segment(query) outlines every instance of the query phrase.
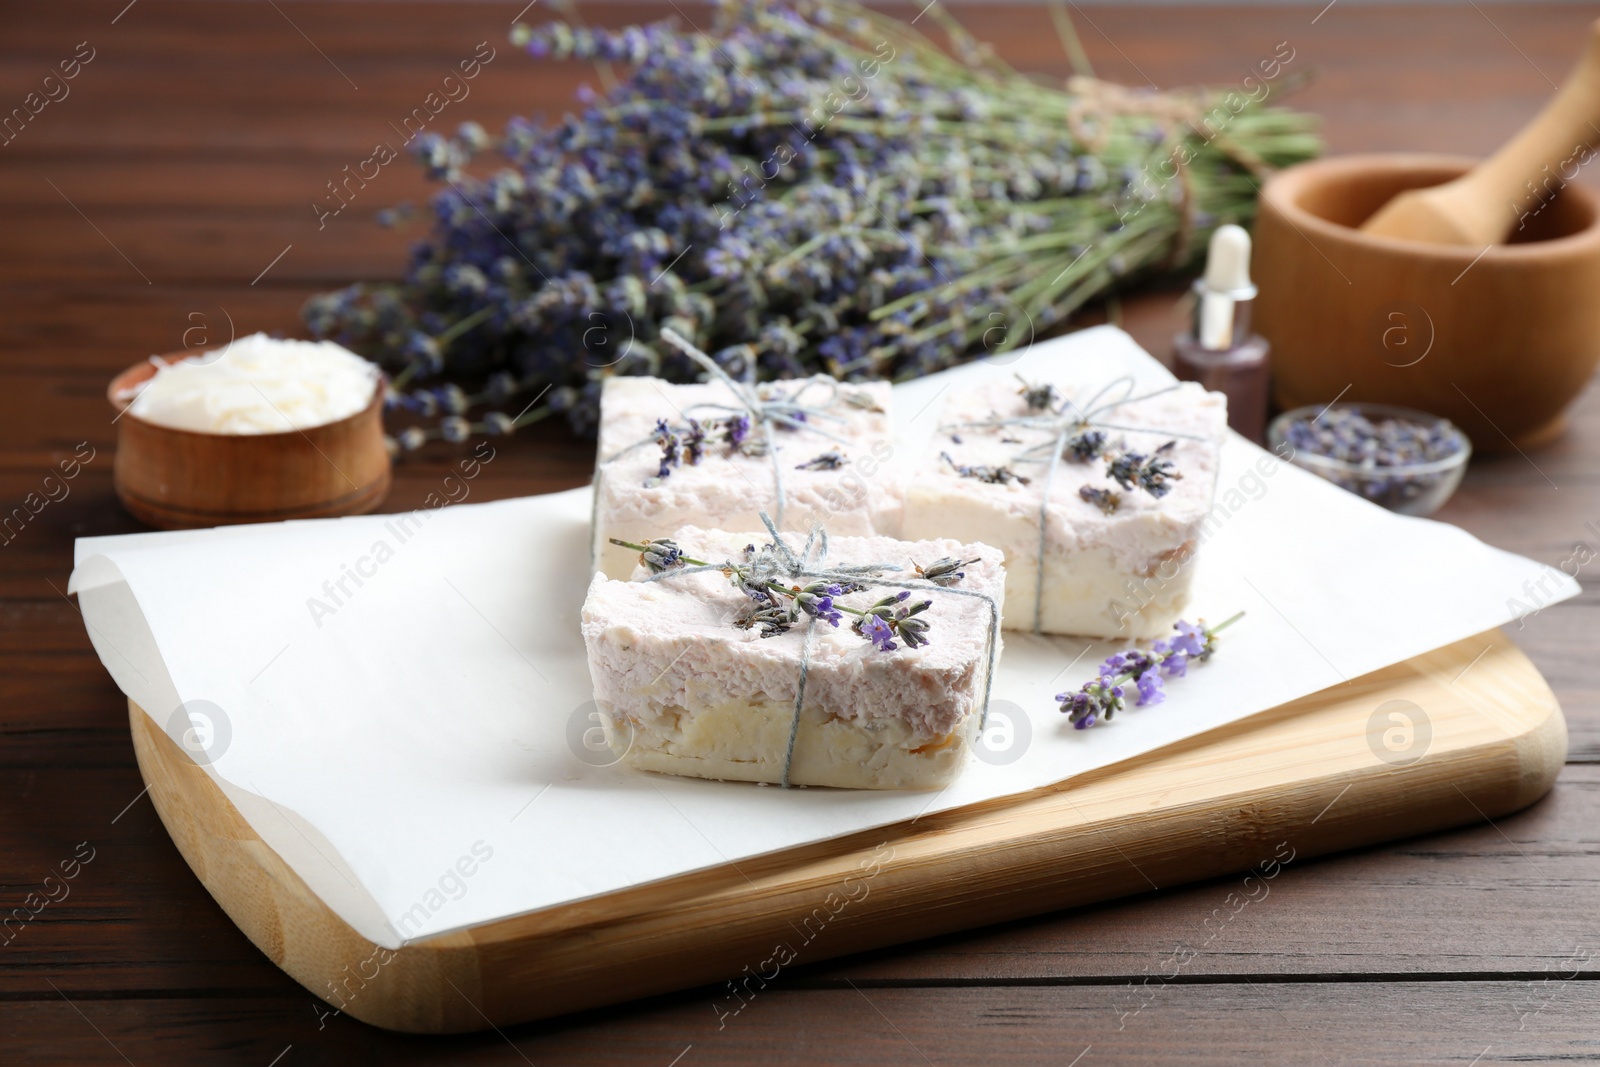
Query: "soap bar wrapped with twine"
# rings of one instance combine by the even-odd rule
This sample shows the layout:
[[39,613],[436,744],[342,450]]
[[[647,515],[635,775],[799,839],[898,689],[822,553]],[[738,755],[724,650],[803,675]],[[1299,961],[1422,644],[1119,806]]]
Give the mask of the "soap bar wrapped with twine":
[[[1142,637],[1119,626],[1163,597],[1174,602],[1150,613],[1180,608],[1189,576],[1177,573],[1195,548],[1195,533],[1209,508],[1226,412],[1223,398],[1182,382],[1143,390],[1130,378],[1118,378],[1086,393],[1086,401],[1063,396],[1055,386],[1025,382],[1007,398],[998,382],[950,399],[930,468],[910,486],[904,535],[925,536],[952,522],[952,509],[957,509],[961,536],[1003,549],[1010,566],[1014,605],[1027,615],[1006,620],[1011,629],[1105,637]],[[957,491],[949,487],[951,474],[998,489]],[[1126,592],[1115,581],[1133,585],[1129,607],[1106,602]],[[1063,466],[1074,467],[1074,495],[1062,490]],[[1024,508],[1032,510],[1031,530],[1024,537],[1018,523]],[[1141,619],[1142,629],[1159,631],[1171,620]],[[1094,597],[1094,603],[1069,603],[1071,597]],[[1126,573],[1108,574],[1117,565]]]
[[[693,574],[720,573],[749,599],[729,620],[734,627],[757,630],[762,638],[777,637],[799,627],[801,635],[793,709],[779,784],[789,787],[813,662],[817,626],[839,627],[849,617],[848,628],[865,642],[859,653],[864,656],[918,649],[940,640],[940,624],[949,625],[936,606],[941,598],[972,598],[983,604],[984,637],[978,664],[983,676],[970,713],[955,728],[961,730],[975,713],[978,733],[984,729],[993,677],[1000,650],[1000,602],[982,589],[963,587],[964,569],[978,559],[942,558],[907,571],[894,561],[844,564],[829,561],[830,541],[825,527],[815,525],[798,551],[786,542],[769,515],[760,515],[771,541],[762,547],[747,545],[742,559],[717,562],[688,555],[673,539],[611,542],[639,553],[639,560],[651,573],[641,581],[649,583],[673,581]],[[875,590],[887,593],[874,601],[846,602],[847,597]]]
[[893,453],[888,422],[889,389],[884,383],[848,384],[824,376],[759,384],[733,375],[669,327],[661,336],[707,374],[705,384],[678,387],[649,378],[619,377],[608,382],[602,405],[602,433],[595,474],[594,528],[596,560],[611,577],[623,577],[621,558],[605,549],[610,534],[639,538],[646,532],[692,524],[729,529],[754,529],[757,510],[767,509],[780,529],[803,529],[824,518],[842,534],[863,535],[893,531],[899,523],[900,489],[886,465]]

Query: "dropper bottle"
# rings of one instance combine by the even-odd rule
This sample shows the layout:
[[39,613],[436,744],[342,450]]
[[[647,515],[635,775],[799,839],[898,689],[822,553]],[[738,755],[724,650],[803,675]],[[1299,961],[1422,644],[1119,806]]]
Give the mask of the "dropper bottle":
[[1219,226],[1210,239],[1205,274],[1194,285],[1194,320],[1192,329],[1174,337],[1175,374],[1182,380],[1193,381],[1228,396],[1228,425],[1243,436],[1258,443],[1262,440],[1268,405],[1268,341],[1251,331],[1251,310],[1257,290],[1250,277],[1251,238],[1247,231],[1235,224]]

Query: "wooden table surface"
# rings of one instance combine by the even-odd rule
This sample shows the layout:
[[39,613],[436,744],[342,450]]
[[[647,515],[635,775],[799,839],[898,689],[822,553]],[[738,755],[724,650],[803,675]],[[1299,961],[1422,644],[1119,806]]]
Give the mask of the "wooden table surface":
[[[401,1037],[321,1012],[323,1006],[260,955],[206,896],[142,795],[121,696],[95,657],[66,587],[74,537],[137,530],[113,497],[107,379],[126,364],[228,330],[296,330],[299,303],[317,288],[397,274],[407,238],[373,226],[375,210],[428,192],[409,163],[391,166],[320,232],[310,204],[484,40],[497,55],[443,122],[558,113],[587,69],[531,63],[505,40],[522,0],[493,3],[108,3],[12,5],[0,13],[0,111],[8,113],[63,59],[93,55],[74,80],[0,152],[0,502],[8,515],[84,442],[95,458],[0,550],[0,912],[40,910],[0,936],[0,1063],[207,1063],[292,1066],[352,1062],[719,1064],[1208,1063],[1475,1063],[1600,1060],[1600,655],[1600,602],[1590,589],[1514,631],[1561,698],[1571,727],[1571,759],[1552,795],[1521,815],[1450,833],[1296,865],[1170,982],[1170,960],[1235,887],[1231,878],[796,970],[720,1027],[705,988],[550,1023],[446,1040]],[[1535,110],[1570,64],[1592,11],[1577,5],[1366,6],[1350,2],[1327,7],[1087,7],[1077,20],[1098,73],[1131,84],[1234,83],[1284,41],[1317,80],[1293,102],[1323,115],[1330,149],[1488,152]],[[1582,544],[1600,548],[1600,393],[1578,400],[1567,436],[1536,453],[1478,460],[1441,517],[1496,545],[1557,565]],[[514,440],[475,487],[475,501],[562,489],[586,480],[591,449],[549,429]],[[1066,72],[1044,7],[954,8],[1020,67]],[[1174,285],[1150,287],[1110,311],[1158,354],[1176,325]],[[453,460],[445,445],[401,467],[387,511],[417,506]],[[585,13],[608,25],[672,9],[603,4]],[[45,876],[77,858],[67,895],[40,908]]]

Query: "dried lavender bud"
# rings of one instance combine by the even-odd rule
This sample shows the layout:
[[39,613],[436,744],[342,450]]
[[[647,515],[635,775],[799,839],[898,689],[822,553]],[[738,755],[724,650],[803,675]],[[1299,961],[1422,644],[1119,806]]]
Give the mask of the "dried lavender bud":
[[706,432],[699,421],[691,418],[688,422],[688,428],[682,439],[682,458],[691,465],[698,465],[703,456],[706,439]]
[[803,463],[796,465],[795,470],[810,470],[814,471],[835,470],[845,465],[846,457],[837,450],[828,450]]
[[941,458],[946,462],[960,475],[987,483],[1004,485],[1015,484],[1026,485],[1030,483],[1030,479],[1016,473],[1006,466],[993,467],[986,465],[959,465],[946,453],[941,453]]
[[1462,444],[1451,423],[1442,419],[1426,424],[1395,418],[1370,419],[1356,408],[1330,408],[1320,416],[1290,422],[1285,430],[1285,438],[1295,449],[1366,467],[1389,467],[1432,462],[1448,458],[1460,451]]
[[1102,430],[1083,430],[1071,437],[1066,444],[1066,450],[1074,461],[1087,462],[1102,455],[1106,448],[1107,436]]
[[842,399],[850,406],[873,413],[885,413],[883,409],[870,394],[863,390],[841,390]]
[[[653,574],[658,574],[666,570],[685,565],[681,548],[671,539],[662,538],[645,541],[643,550],[640,555],[640,561]],[[616,544],[621,543],[612,538],[612,543]]]
[[734,619],[734,625],[742,629],[759,628],[761,637],[765,638],[777,636],[788,631],[797,619],[795,614],[773,601],[767,600],[751,600],[744,605]]
[[414,451],[420,448],[426,443],[427,437],[425,431],[417,427],[408,427],[401,431],[395,438],[401,450],[405,452]]
[[1397,418],[1370,418],[1353,407],[1331,407],[1316,417],[1296,419],[1285,426],[1284,439],[1296,452],[1308,453],[1350,465],[1354,470],[1329,470],[1319,465],[1311,469],[1343,488],[1388,507],[1399,508],[1435,489],[1449,473],[1434,471],[1405,471],[1406,467],[1440,462],[1459,455],[1466,446],[1464,436],[1446,419],[1421,422]]
[[1121,495],[1113,490],[1097,488],[1089,485],[1085,485],[1079,488],[1078,494],[1081,499],[1096,506],[1104,513],[1109,515],[1115,512],[1121,503]]
[[1038,412],[1052,410],[1060,395],[1052,384],[1037,385],[1029,382],[1019,375],[1015,375],[1023,387],[1017,392],[1023,399],[1028,412]]
[[444,440],[453,443],[460,443],[466,441],[471,434],[471,425],[466,419],[459,416],[451,415],[440,421],[440,433]]
[[959,569],[968,564],[978,562],[976,558],[966,561],[945,557],[936,561],[925,568],[919,564],[913,563],[918,576],[941,586],[952,585],[964,578],[964,573]]
[[678,435],[672,430],[664,419],[658,419],[654,435],[662,453],[656,477],[656,484],[670,476],[672,468],[680,465],[682,460],[682,444]]
[[1163,497],[1171,490],[1171,482],[1183,478],[1174,463],[1166,457],[1175,446],[1175,441],[1170,441],[1163,445],[1151,456],[1135,452],[1123,452],[1108,457],[1106,475],[1114,480],[1125,489],[1142,488],[1156,498]]
[[727,439],[731,449],[737,450],[742,449],[750,433],[751,425],[751,418],[743,413],[729,417],[725,422]]
[[502,412],[492,411],[484,414],[483,421],[486,432],[492,435],[501,436],[509,436],[516,430],[515,420],[511,416]]

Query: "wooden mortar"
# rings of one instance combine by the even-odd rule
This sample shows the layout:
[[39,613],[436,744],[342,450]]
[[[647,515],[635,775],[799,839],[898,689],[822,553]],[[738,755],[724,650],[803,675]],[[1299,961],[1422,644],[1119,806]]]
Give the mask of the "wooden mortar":
[[[383,442],[382,417],[384,388],[381,382],[367,408],[341,420],[307,429],[265,434],[214,434],[171,428],[145,421],[128,411],[134,388],[157,372],[154,362],[146,360],[117,375],[108,388],[108,398],[119,412],[113,474],[116,493],[129,512],[145,523],[164,529],[198,528],[232,524],[363,514],[378,507],[392,483],[390,458]],[[195,353],[182,353],[159,358],[170,364]]]
[[1255,237],[1258,329],[1270,342],[1274,400],[1285,409],[1339,399],[1403,405],[1448,418],[1466,431],[1477,449],[1494,451],[1540,443],[1560,433],[1562,411],[1590,379],[1600,351],[1600,194],[1569,182],[1526,218],[1507,244],[1479,247],[1424,243],[1362,233],[1361,224],[1401,192],[1448,182],[1472,168],[1473,159],[1428,155],[1373,155],[1330,158],[1292,167],[1271,178],[1263,190]]

